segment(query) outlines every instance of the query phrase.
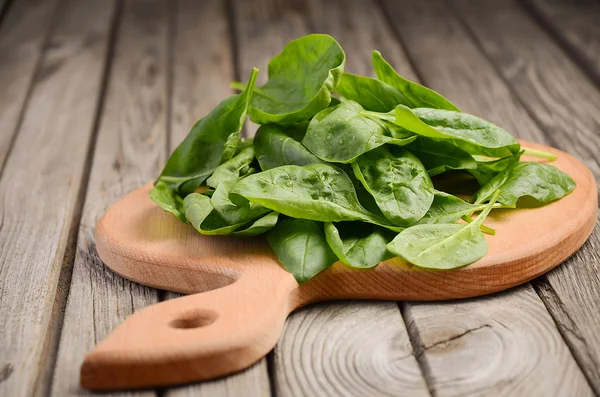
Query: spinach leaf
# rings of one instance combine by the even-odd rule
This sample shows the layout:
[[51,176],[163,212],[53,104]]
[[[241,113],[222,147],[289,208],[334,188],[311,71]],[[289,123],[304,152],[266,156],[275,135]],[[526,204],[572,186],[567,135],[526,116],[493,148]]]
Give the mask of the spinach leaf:
[[399,104],[410,106],[411,102],[397,89],[379,80],[367,77],[344,73],[339,84],[335,90],[342,95],[345,99],[354,101],[360,104],[364,109],[379,112],[388,112],[392,110]]
[[344,222],[336,224],[328,223],[325,224],[325,235],[329,245],[340,261],[347,265],[358,268],[370,268],[393,256],[387,249],[387,245],[394,238],[395,233],[380,227],[372,225],[364,225],[358,222]]
[[256,156],[262,170],[266,170],[284,165],[305,165],[319,163],[322,161],[315,156],[299,142],[294,139],[282,131],[285,128],[272,124],[260,126],[255,136],[254,145]]
[[361,155],[352,166],[356,178],[360,180],[366,189],[374,198],[385,217],[393,223],[402,226],[409,226],[423,217],[428,210],[434,198],[434,190],[433,185],[422,163],[408,151],[401,148],[383,146]]
[[214,209],[225,222],[230,225],[241,224],[255,219],[269,212],[269,209],[253,203],[249,203],[249,205],[239,206],[230,201],[229,196],[231,189],[235,186],[237,181],[228,181],[226,182],[222,182],[216,189],[211,198],[211,204]]
[[264,233],[273,228],[277,224],[279,213],[275,212],[269,212],[269,213],[260,218],[255,221],[248,224],[238,229],[231,234],[245,237],[250,237],[259,235]]
[[166,183],[160,181],[149,191],[150,198],[161,207],[164,211],[169,212],[176,216],[180,220],[185,223],[189,223],[186,218],[183,207],[183,199],[176,194]]
[[241,206],[248,202],[258,204],[291,217],[326,222],[335,222],[347,220],[360,220],[394,229],[398,229],[385,220],[369,212],[360,205],[351,181],[347,175],[339,168],[326,164],[313,164],[305,166],[288,165],[275,168],[252,175],[241,180],[235,185],[230,194],[231,201]]
[[471,204],[453,195],[436,190],[433,202],[431,206],[423,218],[421,218],[416,224],[432,224],[455,223],[464,216],[485,209],[486,205]]
[[419,137],[413,142],[405,147],[424,164],[430,177],[440,174],[449,170],[474,170],[477,166],[476,162],[470,154],[449,142],[441,140],[423,137]]
[[488,160],[484,157],[478,156],[474,156],[476,161],[476,169],[469,169],[468,172],[476,178],[478,183],[482,187],[488,183],[500,172],[514,165],[520,161],[520,158],[524,151],[522,150],[510,156],[494,160]]
[[488,246],[484,236],[480,230],[480,226],[489,213],[500,192],[498,190],[485,208],[473,222],[466,224],[421,224],[410,227],[402,232],[388,245],[388,249],[408,262],[423,268],[438,269],[452,269],[470,264],[482,258],[487,252]]
[[383,120],[392,121],[399,126],[418,135],[446,141],[473,155],[474,154],[495,157],[504,157],[512,155],[520,150],[520,145],[516,139],[503,129],[491,123],[472,115],[466,113],[437,109],[419,108],[411,109],[403,105],[398,105],[395,109],[394,114],[363,111],[362,114],[374,118],[378,118]]
[[527,196],[532,197],[540,203],[547,203],[563,197],[572,191],[576,185],[571,177],[557,168],[546,164],[530,162],[521,162],[513,165],[501,172],[488,183],[479,190],[476,195],[476,203],[481,203],[486,201],[492,194],[496,190],[500,188],[501,192],[498,198],[498,202],[505,205],[516,204],[519,198]]
[[183,204],[185,215],[187,219],[197,231],[204,235],[228,235],[243,225],[243,223],[235,224],[231,224],[222,218],[217,211],[215,211],[211,203],[211,198],[198,193],[191,193],[183,200]]
[[415,140],[414,136],[402,139],[397,139],[385,134],[390,134],[382,122],[362,115],[363,109],[359,104],[353,101],[346,101],[337,106],[325,109],[316,115],[311,121],[302,143],[306,147],[316,156],[322,160],[330,162],[347,163],[354,161],[360,155],[384,144],[388,143],[403,146]]
[[372,63],[378,79],[385,83],[394,87],[400,91],[410,102],[409,104],[403,103],[407,106],[413,108],[433,108],[450,110],[455,111],[460,111],[454,104],[435,91],[414,82],[408,80],[399,75],[388,62],[384,59],[379,51],[374,50],[372,53]]
[[252,163],[255,154],[253,146],[248,146],[242,150],[230,160],[218,166],[210,177],[207,179],[206,184],[211,187],[218,188],[219,184],[225,182],[235,182],[242,176],[248,174],[251,170],[250,164]]
[[258,69],[254,68],[247,89],[240,94],[229,97],[223,101],[205,117],[195,124],[188,135],[172,154],[157,181],[163,181],[173,190],[182,196],[192,193],[199,186],[210,176],[218,165],[229,160],[235,151],[245,119],[250,99],[255,85]]
[[331,93],[338,84],[344,69],[345,55],[342,49],[335,39],[328,35],[322,34],[311,34],[292,41],[286,45],[282,52],[270,61],[268,67],[268,82],[255,90],[249,111],[251,120],[258,124],[274,123],[279,124],[291,124],[307,120],[329,105],[331,98]]
[[325,237],[322,223],[303,219],[286,219],[269,232],[267,236],[268,241],[281,263],[296,279],[300,283],[307,281],[337,261],[337,257],[330,248]]

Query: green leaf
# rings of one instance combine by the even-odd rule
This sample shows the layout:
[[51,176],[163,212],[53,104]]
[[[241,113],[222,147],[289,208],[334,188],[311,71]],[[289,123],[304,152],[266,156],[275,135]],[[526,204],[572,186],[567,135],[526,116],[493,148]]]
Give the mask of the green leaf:
[[413,155],[406,150],[394,147],[381,147],[361,155],[352,166],[355,176],[361,181],[366,189],[374,198],[378,206],[387,219],[396,225],[407,226],[413,224],[423,217],[428,210],[434,198],[434,190],[433,185],[422,163]]
[[402,146],[411,142],[415,139],[414,135],[408,138],[399,139],[388,136],[389,132],[381,121],[372,119],[362,115],[363,109],[359,104],[353,101],[346,101],[337,106],[325,109],[316,115],[309,124],[307,132],[302,142],[313,154],[322,160],[330,162],[347,163],[354,161],[358,156],[382,145],[388,143]]
[[207,179],[206,184],[211,187],[218,188],[219,184],[223,182],[235,182],[242,176],[246,175],[249,171],[250,167],[255,155],[253,146],[248,146],[240,151],[238,154],[226,162],[218,166],[210,177]]
[[269,212],[269,213],[260,218],[255,221],[248,224],[238,229],[231,234],[245,237],[250,237],[259,235],[264,233],[273,228],[277,224],[279,213],[275,212]]
[[507,205],[516,204],[519,198],[529,196],[541,203],[547,203],[563,197],[569,193],[575,188],[576,184],[571,177],[557,168],[550,165],[530,162],[521,162],[513,165],[501,172],[488,183],[479,190],[476,195],[476,203],[481,203],[486,201],[496,189],[502,190],[497,200],[502,204]]
[[379,80],[367,77],[344,73],[338,86],[335,90],[347,100],[351,100],[360,104],[364,109],[379,112],[388,112],[392,110],[399,104],[410,106],[411,102],[397,89]]
[[479,211],[485,209],[486,205],[477,205],[469,203],[453,195],[436,190],[433,202],[431,206],[423,218],[421,218],[416,224],[434,224],[455,223],[464,216],[476,211]]
[[269,212],[269,209],[253,203],[248,203],[250,205],[238,206],[229,200],[229,193],[236,184],[237,181],[227,181],[219,184],[211,198],[211,204],[220,217],[229,225],[240,225],[256,219]]
[[399,104],[395,109],[393,117],[390,113],[362,112],[370,117],[379,118],[383,120],[392,121],[399,126],[418,135],[439,140],[444,140],[472,155],[481,155],[493,157],[505,157],[517,153],[520,149],[520,145],[516,139],[503,129],[487,121],[466,113],[438,109],[418,108],[412,109]]
[[474,159],[470,154],[449,142],[441,140],[423,137],[419,137],[413,142],[405,147],[423,163],[430,177],[434,176],[450,170],[472,170],[476,169],[477,165]]
[[500,172],[516,164],[520,161],[520,158],[524,151],[522,150],[510,156],[494,160],[489,160],[484,157],[479,156],[475,156],[476,164],[476,169],[469,169],[468,172],[474,176],[481,187],[482,187],[488,183]]
[[369,212],[360,205],[351,181],[343,171],[336,167],[326,164],[314,164],[305,166],[299,166],[291,165],[278,167],[249,176],[238,182],[231,191],[230,198],[233,202],[241,206],[246,201],[257,204],[291,217],[326,222],[335,222],[347,220],[360,220],[390,228],[397,229],[387,221]]
[[161,207],[164,211],[169,212],[176,216],[180,220],[185,223],[188,223],[184,213],[183,204],[183,199],[176,194],[166,183],[160,181],[149,191],[150,198]]
[[323,34],[311,34],[292,41],[286,45],[282,52],[270,61],[268,67],[268,82],[261,87],[257,87],[253,96],[249,113],[252,121],[258,124],[274,123],[279,124],[291,124],[307,120],[329,105],[331,98],[331,93],[338,84],[344,69],[345,55],[337,41],[330,36]]
[[404,97],[408,99],[410,103],[405,105],[412,108],[433,108],[450,110],[455,111],[460,111],[454,104],[435,91],[414,82],[408,80],[399,75],[387,61],[382,56],[380,52],[376,50],[372,52],[372,61],[374,69],[378,79],[397,89]]
[[470,264],[480,259],[486,255],[488,248],[484,235],[480,230],[480,226],[491,210],[499,192],[498,190],[490,202],[474,221],[465,225],[461,224],[421,224],[410,227],[402,232],[388,245],[388,249],[408,262],[420,267],[424,268],[449,270]]
[[332,250],[343,263],[349,266],[357,268],[370,268],[393,256],[387,249],[387,244],[394,238],[395,233],[380,227],[372,225],[364,225],[358,222],[343,222],[338,224],[328,223],[325,224],[325,234],[328,243]]
[[243,223],[235,224],[230,224],[222,218],[212,206],[210,197],[197,193],[191,193],[183,200],[183,204],[186,218],[198,232],[204,235],[228,235],[243,225]]
[[213,172],[218,165],[230,159],[235,151],[233,144],[237,145],[255,83],[258,71],[255,67],[252,72],[248,88],[240,94],[229,97],[223,101],[205,117],[195,124],[188,135],[172,154],[157,181],[162,181],[179,194],[184,196],[195,191]]
[[322,223],[309,220],[299,219],[286,219],[269,232],[267,236],[268,241],[281,263],[296,279],[300,283],[306,282],[323,270],[327,268],[337,261],[337,257],[330,248],[325,237]]
[[318,163],[322,162],[299,142],[282,131],[286,128],[272,124],[260,126],[255,136],[254,145],[256,156],[262,170],[266,170],[284,165],[305,165]]

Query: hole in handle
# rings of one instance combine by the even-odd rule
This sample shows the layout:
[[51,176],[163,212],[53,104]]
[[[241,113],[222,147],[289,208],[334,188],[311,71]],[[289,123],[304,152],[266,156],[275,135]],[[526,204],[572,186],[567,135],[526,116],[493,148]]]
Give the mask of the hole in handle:
[[218,317],[218,313],[211,311],[195,311],[193,312],[189,312],[184,314],[180,317],[171,321],[169,324],[172,328],[179,329],[194,329],[202,327],[207,326],[215,322]]

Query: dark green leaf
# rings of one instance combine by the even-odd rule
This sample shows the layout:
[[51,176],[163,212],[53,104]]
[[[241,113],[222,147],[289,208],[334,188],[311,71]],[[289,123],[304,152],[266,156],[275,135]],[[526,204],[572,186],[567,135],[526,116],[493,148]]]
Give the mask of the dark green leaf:
[[343,222],[334,224],[330,223],[325,223],[325,235],[330,246],[333,251],[342,262],[347,265],[358,268],[370,268],[393,256],[387,249],[387,244],[394,238],[395,233],[383,228],[372,225],[365,225],[359,222]]
[[469,169],[468,172],[474,176],[481,187],[482,187],[488,183],[500,172],[512,166],[520,161],[520,158],[523,153],[523,149],[513,155],[495,160],[487,160],[480,156],[475,156],[476,164],[476,169]]
[[507,205],[516,204],[519,198],[527,196],[531,197],[541,203],[547,203],[563,197],[572,191],[576,185],[571,177],[557,168],[550,165],[530,162],[521,162],[513,165],[501,172],[488,183],[480,189],[476,196],[476,203],[486,202],[496,189],[502,190],[497,200],[502,204]]
[[249,205],[239,206],[230,201],[229,196],[231,189],[235,186],[237,181],[228,181],[220,183],[211,198],[211,204],[215,210],[226,223],[230,225],[240,225],[256,219],[269,212],[269,209],[253,203],[249,203]]
[[291,124],[307,120],[329,105],[331,98],[331,93],[337,85],[342,75],[345,61],[345,55],[339,44],[330,36],[323,34],[311,34],[292,41],[284,48],[282,52],[270,61],[268,67],[268,80],[266,84],[256,89],[251,102],[250,117],[254,123],[261,124],[273,123],[280,124]]
[[479,205],[471,204],[453,195],[436,190],[433,202],[431,206],[423,218],[421,218],[416,224],[430,224],[455,223],[464,216],[473,212],[483,210],[486,205]]
[[253,68],[248,87],[245,91],[238,95],[231,96],[223,101],[205,117],[195,124],[186,138],[175,150],[169,159],[158,180],[167,184],[169,188],[184,196],[192,192],[208,178],[219,164],[229,160],[234,153],[245,120],[249,102],[255,83],[258,70]]
[[440,140],[423,137],[419,137],[405,148],[415,155],[422,162],[430,176],[434,176],[450,170],[474,170],[477,166],[476,162],[470,154],[449,142],[444,140]]
[[271,124],[260,126],[255,136],[254,145],[258,161],[262,170],[266,170],[284,165],[305,165],[318,163],[322,162],[299,142],[294,139],[282,131],[286,128]]
[[383,146],[366,153],[359,157],[352,165],[356,178],[360,180],[369,193],[373,196],[378,206],[387,219],[396,225],[407,226],[413,224],[423,217],[431,205],[434,197],[434,190],[433,185],[422,163],[414,155],[401,148]]
[[337,261],[337,257],[330,248],[325,237],[322,223],[309,220],[299,219],[286,219],[269,232],[267,236],[267,240],[281,263],[296,279],[300,283],[306,282],[323,270],[327,268]]
[[456,146],[471,154],[476,154],[494,157],[503,157],[511,155],[520,150],[520,145],[516,139],[503,129],[487,121],[466,113],[445,110],[422,108],[411,109],[400,104],[395,110],[395,123],[400,126],[416,134],[430,138],[443,139],[447,140]]
[[360,205],[351,181],[343,171],[336,167],[326,164],[314,164],[305,166],[283,166],[248,176],[237,183],[231,192],[230,199],[241,206],[245,199],[291,217],[326,222],[335,222],[347,220],[361,220],[391,228],[395,228],[389,222],[370,213]]
[[392,110],[399,104],[410,106],[411,102],[397,89],[379,80],[367,77],[344,73],[339,84],[336,89],[345,99],[354,101],[360,104],[364,109],[379,112],[388,112]]
[[385,83],[395,88],[402,93],[404,97],[408,99],[410,103],[404,105],[414,108],[433,108],[450,110],[455,111],[460,111],[455,105],[438,93],[417,83],[408,80],[399,75],[388,62],[384,59],[379,51],[373,51],[372,56],[372,61],[374,69],[378,79]]
[[363,108],[357,103],[353,101],[346,101],[335,107],[327,108],[315,116],[310,123],[306,134],[302,142],[314,155],[325,161],[331,162],[348,163],[354,161],[357,157],[366,152],[387,143],[401,146],[412,142],[415,138],[414,136],[403,139],[397,139],[385,134],[390,134],[382,122],[362,115]]

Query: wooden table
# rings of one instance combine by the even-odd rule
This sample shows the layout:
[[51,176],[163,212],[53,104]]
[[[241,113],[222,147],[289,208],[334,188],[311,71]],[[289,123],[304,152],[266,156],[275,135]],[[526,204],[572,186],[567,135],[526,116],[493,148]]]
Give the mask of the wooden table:
[[[552,145],[578,156],[600,177],[600,1],[529,0],[525,3],[507,0],[466,1],[358,0],[299,1],[193,0],[0,0],[0,371],[0,397],[89,395],[78,387],[79,366],[85,353],[134,311],[177,294],[147,288],[124,280],[106,269],[96,254],[93,232],[97,220],[112,202],[158,175],[170,151],[183,139],[192,123],[230,93],[229,81],[246,77],[254,64],[261,69],[264,82],[267,62],[291,39],[315,31],[333,34],[347,51],[347,71],[371,75],[370,50],[379,49],[401,73],[441,92],[466,111],[486,117],[522,138]],[[250,369],[222,379],[174,388],[110,394],[137,396],[463,396],[467,395],[554,396],[600,395],[600,234],[597,230],[581,250],[554,271],[521,287],[483,298],[441,303],[385,302],[341,302],[313,305],[292,315],[274,352]]]

